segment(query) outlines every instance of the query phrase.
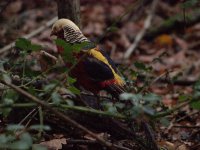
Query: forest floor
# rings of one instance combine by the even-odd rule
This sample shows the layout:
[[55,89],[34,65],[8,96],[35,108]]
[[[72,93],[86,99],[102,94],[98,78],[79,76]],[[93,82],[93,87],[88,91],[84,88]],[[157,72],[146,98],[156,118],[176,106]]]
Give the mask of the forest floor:
[[[152,81],[145,90],[156,94],[162,97],[162,102],[165,108],[173,108],[178,105],[185,99],[184,95],[188,95],[194,93],[194,83],[199,80],[200,72],[200,10],[199,12],[200,3],[196,3],[195,5],[183,6],[183,2],[177,0],[171,1],[159,1],[156,5],[151,23],[148,28],[144,33],[143,38],[136,44],[134,39],[144,29],[144,25],[152,10],[152,3],[145,5],[138,10],[133,6],[134,1],[130,0],[103,0],[98,2],[90,0],[81,0],[81,18],[82,30],[85,35],[93,41],[98,41],[98,43],[110,56],[119,67],[121,71],[128,81],[134,81],[134,86],[138,87],[144,84],[144,76],[148,76],[148,79]],[[46,23],[57,16],[56,1],[46,0],[42,1],[40,0],[30,1],[22,0],[16,0],[10,2],[0,13],[1,22],[0,23],[0,53],[1,57],[9,57],[8,50],[1,52],[2,48],[19,38],[34,32]],[[166,147],[171,150],[195,150],[200,149],[200,119],[199,115],[200,103],[197,103],[195,108],[187,104],[168,116],[164,126],[160,123],[156,122],[154,128],[154,132],[157,144],[161,147]],[[95,139],[86,134],[80,141],[74,139],[80,139],[78,131],[73,129],[73,133],[65,133],[61,126],[59,131],[48,132],[43,136],[43,142],[39,143],[45,145],[53,149],[96,149],[99,145],[94,142],[91,142]],[[50,36],[51,26],[44,29],[36,35],[29,38],[33,43],[39,44],[44,46],[46,51],[52,54],[57,52],[55,44]],[[129,66],[132,70],[137,69],[133,64],[139,61],[152,69],[138,76],[133,75],[123,69]],[[101,132],[90,129],[100,136],[111,141],[113,140],[104,128]],[[132,143],[127,140],[120,137],[118,141],[116,137],[114,139],[117,144],[126,140],[127,143]],[[138,46],[128,56],[128,49],[135,44]],[[4,6],[7,2],[1,1],[0,6]],[[49,64],[43,64],[45,69]],[[54,123],[53,128],[59,128]],[[127,59],[123,58],[127,53]],[[41,71],[44,67],[40,67]]]

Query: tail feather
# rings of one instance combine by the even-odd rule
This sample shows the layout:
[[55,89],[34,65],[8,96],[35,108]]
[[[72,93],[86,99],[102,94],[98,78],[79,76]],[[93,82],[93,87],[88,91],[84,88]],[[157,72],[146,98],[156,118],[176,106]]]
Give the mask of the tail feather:
[[112,84],[112,85],[107,86],[106,91],[107,89],[107,93],[108,92],[114,97],[117,99],[119,99],[120,94],[124,93],[126,91],[124,87],[116,84]]

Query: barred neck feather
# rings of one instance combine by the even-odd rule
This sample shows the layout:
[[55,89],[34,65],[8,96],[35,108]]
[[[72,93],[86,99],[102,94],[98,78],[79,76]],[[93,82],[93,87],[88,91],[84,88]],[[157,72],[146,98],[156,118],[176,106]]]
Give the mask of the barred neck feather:
[[79,43],[86,42],[90,42],[83,34],[80,30],[77,30],[67,25],[63,28],[64,32],[64,38],[67,42],[72,43]]

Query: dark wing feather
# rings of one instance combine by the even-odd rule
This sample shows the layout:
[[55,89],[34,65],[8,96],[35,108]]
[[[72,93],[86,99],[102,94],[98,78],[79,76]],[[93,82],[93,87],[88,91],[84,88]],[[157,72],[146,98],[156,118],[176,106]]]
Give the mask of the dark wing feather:
[[104,57],[108,60],[109,64],[111,65],[115,72],[118,72],[114,62],[113,61],[110,57],[104,50],[100,49],[100,51]]
[[84,67],[86,71],[92,80],[100,82],[103,81],[111,79],[115,78],[114,77],[113,73],[109,66],[103,62],[92,56],[88,56],[88,58],[87,56],[83,62],[84,66]]

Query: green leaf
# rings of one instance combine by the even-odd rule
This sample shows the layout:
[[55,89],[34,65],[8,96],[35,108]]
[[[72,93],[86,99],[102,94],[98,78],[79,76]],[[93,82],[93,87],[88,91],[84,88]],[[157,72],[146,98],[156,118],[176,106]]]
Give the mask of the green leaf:
[[134,65],[137,69],[144,70],[146,71],[146,67],[144,63],[139,62],[135,62]]
[[8,89],[7,91],[6,89],[6,92],[4,96],[4,98],[10,99],[14,101],[18,99],[19,96],[17,92],[12,89]]
[[41,72],[32,70],[33,69],[27,68],[26,67],[24,74],[25,72],[25,76],[28,77],[32,78],[37,76],[41,74]]
[[130,75],[133,76],[131,77],[136,79],[138,77],[139,73],[133,70],[130,70]]
[[122,109],[126,106],[125,105],[124,103],[117,102],[113,105],[117,108]]
[[197,81],[194,86],[194,90],[196,91],[200,91],[200,81]]
[[6,135],[4,134],[0,134],[0,145],[6,143],[8,141]]
[[73,93],[79,95],[80,95],[80,90],[73,86],[69,86],[71,87],[68,87],[68,91],[69,90]]
[[29,129],[34,130],[41,130],[41,129],[49,131],[50,130],[51,130],[50,126],[44,125],[31,125],[29,128]]
[[120,100],[131,100],[133,96],[133,94],[129,93],[124,93],[120,94],[120,98],[119,96]]
[[72,46],[73,52],[81,52],[79,51],[89,46],[91,44],[87,42],[83,42],[78,44],[73,44]]
[[26,132],[24,133],[20,136],[20,141],[22,141],[26,143],[27,144],[29,144],[27,145],[31,147],[33,143],[32,138],[29,133]]
[[56,39],[54,40],[57,46],[59,46],[65,49],[65,50],[72,51],[72,45],[63,40],[58,38],[59,39]]
[[191,97],[188,95],[179,95],[178,99],[179,99],[180,102],[183,102],[189,99]]
[[151,108],[153,107],[146,106],[142,108],[144,109],[143,110],[146,114],[153,115],[155,114],[155,109]]
[[184,2],[181,6],[181,8],[187,8],[185,9],[190,8],[194,6],[198,3],[198,0],[188,0]]
[[161,101],[161,96],[159,96],[153,93],[150,93],[146,94],[144,97],[143,95],[143,100],[147,101],[151,103],[157,103],[155,102]]
[[127,111],[129,113],[127,114],[134,118],[138,117],[143,111],[143,110],[140,105],[138,105],[133,107]]
[[42,48],[42,46],[37,44],[32,44],[31,41],[28,40],[24,38],[18,38],[15,43],[15,47],[16,47],[25,51],[35,51],[43,49]]
[[164,117],[160,119],[160,122],[163,126],[168,127],[170,125],[170,121],[166,118]]
[[112,102],[108,102],[103,104],[104,106],[106,111],[113,114],[116,113],[117,113],[117,109],[116,108],[113,104]]
[[37,51],[42,49],[42,46],[40,46],[42,45],[32,44],[29,46],[29,50],[33,51]]
[[6,83],[10,84],[12,80],[11,79],[9,75],[7,74],[3,74],[2,77],[3,75],[3,79]]
[[69,85],[70,85],[76,82],[76,79],[69,76],[67,78],[67,83],[69,83]]
[[138,102],[142,99],[142,95],[140,94],[133,94],[133,95],[131,99],[133,101]]
[[10,106],[14,103],[13,99],[8,98],[4,98],[3,100],[3,104],[6,106]]
[[120,96],[120,100],[131,100],[131,101],[134,105],[138,103],[142,98],[142,95],[140,94],[124,93],[123,92]]
[[24,129],[24,126],[23,125],[15,124],[11,124],[7,126],[6,129],[6,130],[11,131],[20,130]]
[[200,91],[194,91],[192,98],[195,99],[199,99],[200,97]]
[[115,32],[119,30],[119,28],[115,26],[112,26],[107,29],[109,32]]
[[29,85],[28,91],[30,94],[35,95],[36,93],[35,88],[31,85],[30,87]]
[[0,114],[2,114],[5,118],[8,117],[8,116],[12,110],[12,108],[3,108],[1,109],[0,110]]
[[116,107],[114,106],[110,106],[112,107],[108,107],[107,112],[108,112],[113,114],[118,113]]
[[52,83],[50,84],[49,84],[44,87],[44,91],[48,92],[49,91],[53,89],[54,87],[55,89],[56,84]]
[[200,102],[198,101],[194,101],[196,102],[193,102],[189,105],[194,109],[200,110]]
[[56,45],[62,47],[64,49],[64,53],[63,51],[62,56],[65,62],[66,61],[72,63],[72,64],[75,63],[75,59],[73,55],[73,51],[74,51],[73,47],[74,46],[61,39],[55,39],[55,41]]
[[32,150],[48,150],[47,147],[43,146],[44,145],[35,144],[32,146]]
[[30,148],[30,145],[24,141],[17,141],[9,144],[9,149],[22,150],[26,150]]
[[61,100],[62,100],[60,94],[56,93],[58,92],[53,92],[51,95],[52,100],[54,104],[60,104]]
[[[16,136],[13,134],[9,134],[5,133],[6,143],[11,142],[15,140],[16,140]],[[0,145],[1,145],[1,144],[0,143]]]
[[74,102],[71,100],[67,100],[69,99],[65,100],[65,102],[68,104],[66,105],[73,106],[74,106]]
[[24,38],[18,38],[15,43],[15,46],[20,49],[24,50],[28,50],[28,49],[31,44],[32,43],[28,40]]
[[62,56],[64,60],[64,61],[69,62],[73,64],[76,62],[74,55],[73,57],[73,52],[69,50],[64,49],[64,51],[62,55]]

